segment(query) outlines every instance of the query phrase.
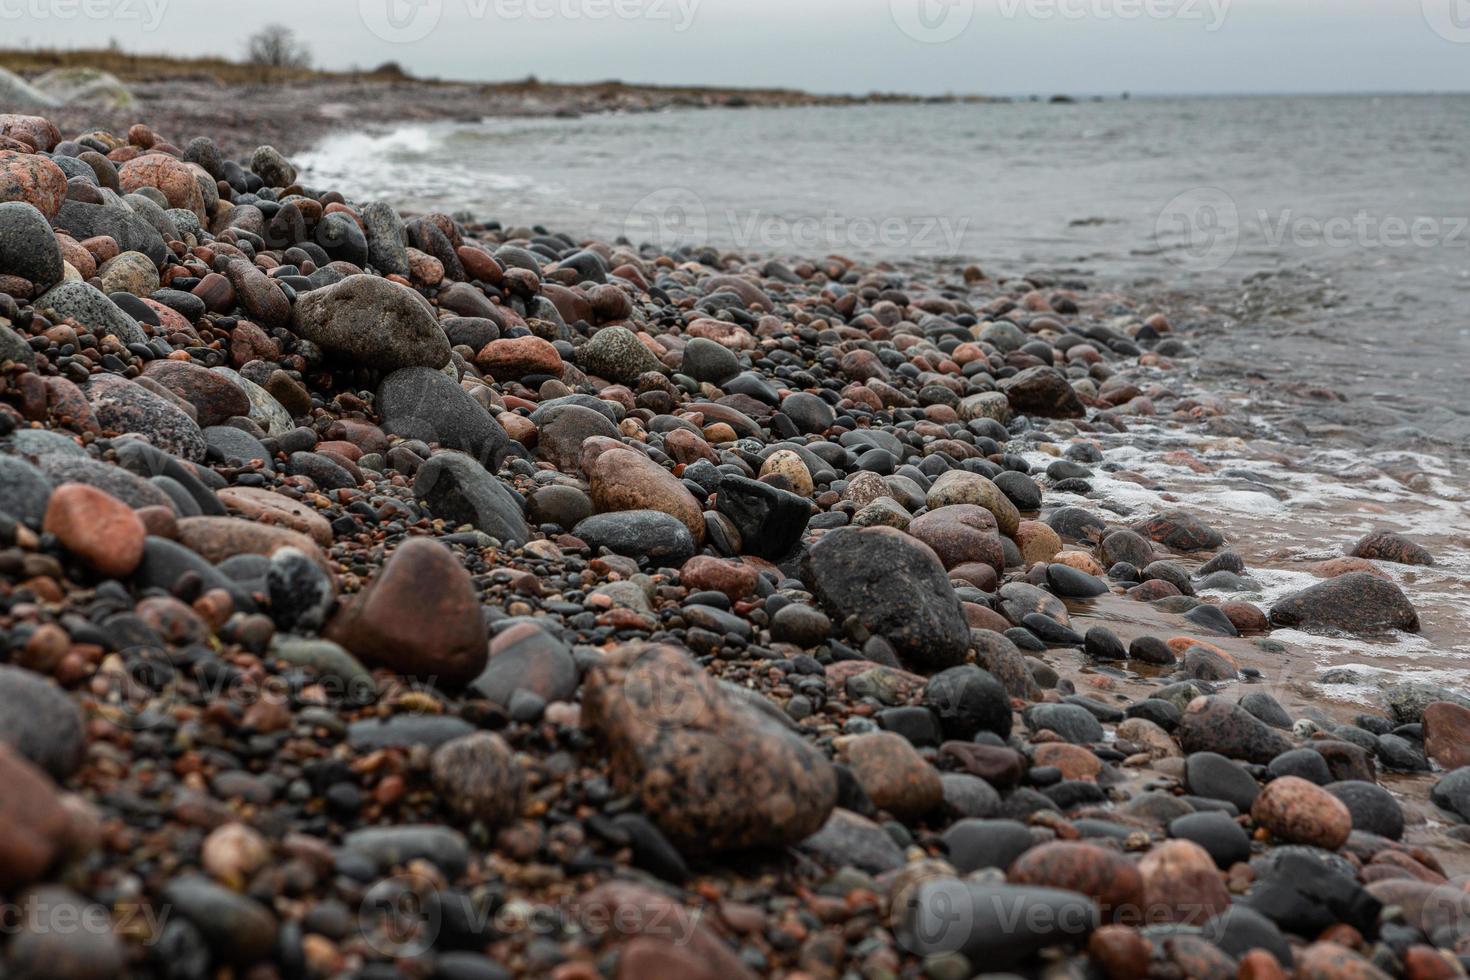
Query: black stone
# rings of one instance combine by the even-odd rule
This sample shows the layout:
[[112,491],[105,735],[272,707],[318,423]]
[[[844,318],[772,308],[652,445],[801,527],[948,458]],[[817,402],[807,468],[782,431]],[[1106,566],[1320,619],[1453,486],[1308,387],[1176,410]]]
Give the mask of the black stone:
[[1018,821],[966,819],[955,823],[943,834],[943,841],[948,852],[950,864],[963,875],[987,868],[1007,869],[1020,855],[1034,846],[1035,840],[1027,827]]
[[1241,812],[1248,812],[1260,791],[1260,787],[1254,778],[1232,760],[1213,752],[1196,752],[1187,757],[1185,773],[1185,785],[1190,792],[1203,797],[1228,801]]
[[1310,749],[1295,749],[1279,755],[1268,764],[1268,771],[1273,778],[1292,776],[1304,779],[1322,787],[1333,781],[1331,771],[1322,755]]
[[1083,637],[1068,627],[1043,614],[1034,612],[1025,614],[1021,624],[1050,647],[1080,647],[1084,645]]
[[1177,657],[1165,641],[1153,636],[1144,636],[1134,639],[1129,645],[1129,659],[1153,665],[1164,666],[1171,666],[1177,662]]
[[760,482],[729,474],[719,484],[716,510],[731,520],[741,535],[744,552],[774,561],[786,557],[798,545],[811,517],[811,506],[805,498]]
[[631,846],[634,865],[649,872],[657,877],[675,884],[682,884],[688,879],[690,872],[681,854],[651,821],[639,814],[622,814],[614,819],[615,826],[627,835]]
[[1212,811],[1190,814],[1177,818],[1169,823],[1168,830],[1171,837],[1190,841],[1203,847],[1221,869],[1229,869],[1233,864],[1249,861],[1251,852],[1250,838],[1239,824],[1224,812]]
[[978,731],[989,731],[1003,738],[1010,736],[1012,728],[1012,714],[1008,694],[1004,686],[990,673],[972,665],[962,665],[942,671],[931,678],[924,691],[924,705],[937,716],[945,737],[952,740],[970,740]]
[[983,964],[986,973],[1030,958],[1045,948],[1082,945],[1102,920],[1095,902],[1076,892],[1041,887],[963,882],[956,879],[939,878],[924,882],[908,893],[899,940],[905,949],[922,956],[955,952],[963,954],[970,963]]
[[1352,816],[1354,830],[1376,835],[1393,840],[1401,839],[1405,829],[1405,820],[1401,806],[1389,791],[1374,783],[1358,781],[1348,781],[1329,784],[1326,789],[1346,805]]
[[1203,936],[1231,957],[1238,959],[1253,949],[1262,949],[1269,953],[1284,967],[1289,969],[1295,963],[1290,944],[1275,923],[1248,906],[1233,905],[1228,909],[1207,921],[1202,928]]
[[1201,627],[1221,636],[1240,636],[1239,631],[1224,613],[1215,605],[1204,603],[1186,612],[1184,618]]
[[1085,708],[1074,704],[1039,703],[1027,708],[1023,716],[1030,731],[1051,730],[1068,742],[1082,744],[1103,742],[1104,736],[1102,726],[1095,716]]
[[1350,878],[1337,872],[1321,861],[1297,853],[1288,853],[1277,860],[1273,871],[1240,901],[1272,921],[1281,929],[1301,937],[1314,939],[1329,926],[1339,923],[1347,924],[1365,935],[1373,936],[1382,906],[1380,902]]
[[1061,597],[1082,599],[1091,598],[1108,593],[1110,588],[1103,581],[1092,575],[1064,564],[1049,564],[1046,569],[1047,586],[1054,592]]
[[842,528],[825,534],[801,560],[801,578],[821,602],[835,624],[854,624],[887,640],[907,663],[926,669],[943,669],[963,662],[970,649],[970,633],[958,599],[941,563],[930,549],[905,534],[889,528]]
[[1431,789],[1431,801],[1437,806],[1457,816],[1463,821],[1470,822],[1470,767],[1462,767],[1451,772],[1441,778]]
[[681,565],[696,553],[696,547],[690,531],[679,519],[659,511],[642,510],[616,512],[591,516],[576,525],[571,532],[594,548],[605,547],[617,554],[635,558],[646,558],[662,566],[675,567]]
[[1128,657],[1120,638],[1113,631],[1103,626],[1090,627],[1084,637],[1084,651],[1093,659],[1105,661],[1122,661]]
[[501,426],[479,402],[441,372],[425,367],[410,367],[395,371],[383,380],[377,391],[377,406],[385,432],[462,451],[474,457],[488,472],[495,473],[508,456],[518,454]]

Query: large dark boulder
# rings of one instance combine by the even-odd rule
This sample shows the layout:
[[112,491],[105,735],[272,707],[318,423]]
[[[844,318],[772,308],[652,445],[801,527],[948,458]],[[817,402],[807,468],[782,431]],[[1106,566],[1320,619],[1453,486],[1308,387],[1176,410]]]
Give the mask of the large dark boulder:
[[969,648],[969,631],[962,609],[942,564],[933,550],[918,540],[891,528],[842,528],[825,535],[803,558],[802,577],[838,624],[852,620],[865,631],[885,637],[907,664],[923,669],[942,669],[963,663]]

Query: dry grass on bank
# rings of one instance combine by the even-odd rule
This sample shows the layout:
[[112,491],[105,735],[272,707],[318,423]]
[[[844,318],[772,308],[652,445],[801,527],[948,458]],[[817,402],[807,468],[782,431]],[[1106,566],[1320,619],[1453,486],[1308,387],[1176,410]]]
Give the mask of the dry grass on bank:
[[0,66],[22,75],[31,75],[60,68],[94,68],[109,72],[125,81],[154,81],[208,78],[227,84],[253,84],[323,80],[395,81],[410,78],[405,72],[391,64],[369,71],[334,72],[311,69],[285,69],[267,68],[217,57],[183,58],[166,55],[130,53],[114,48],[74,49],[0,49]]
[[728,104],[813,104],[834,105],[881,102],[985,101],[979,97],[938,98],[882,93],[859,95],[820,95],[787,88],[735,88],[711,86],[648,85],[614,80],[584,83],[545,82],[532,78],[492,82],[474,82],[415,77],[391,61],[370,70],[331,71],[315,69],[268,68],[218,57],[185,58],[161,54],[130,53],[116,48],[69,49],[0,49],[0,66],[27,77],[60,68],[93,68],[107,71],[126,82],[151,82],[209,80],[228,85],[249,85],[321,82],[394,82],[430,86],[470,86],[487,95],[537,94],[547,98],[567,93],[609,99],[625,93],[647,93],[674,99],[706,100],[712,97]]

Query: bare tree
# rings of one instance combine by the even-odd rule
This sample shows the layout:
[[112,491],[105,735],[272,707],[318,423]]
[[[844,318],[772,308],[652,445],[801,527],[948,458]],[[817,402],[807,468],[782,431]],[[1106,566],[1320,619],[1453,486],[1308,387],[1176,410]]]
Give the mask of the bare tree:
[[305,43],[298,40],[291,29],[281,24],[268,24],[249,38],[247,44],[247,60],[249,64],[272,69],[305,69],[310,67],[312,61],[310,49]]

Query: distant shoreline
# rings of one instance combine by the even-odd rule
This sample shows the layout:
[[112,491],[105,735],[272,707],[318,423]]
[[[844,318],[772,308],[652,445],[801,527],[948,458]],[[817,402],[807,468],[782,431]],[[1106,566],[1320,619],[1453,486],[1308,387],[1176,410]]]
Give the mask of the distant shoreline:
[[226,84],[287,85],[314,82],[387,82],[435,88],[452,88],[510,92],[537,91],[593,94],[603,98],[608,92],[626,92],[673,99],[713,100],[717,104],[746,99],[752,104],[804,104],[827,105],[885,103],[949,103],[1009,101],[978,94],[952,93],[940,95],[894,92],[844,93],[818,93],[790,87],[657,84],[610,79],[582,82],[541,81],[533,76],[519,79],[479,80],[415,76],[391,62],[367,70],[267,69],[218,57],[182,58],[161,54],[131,53],[105,48],[79,49],[38,49],[0,48],[0,66],[25,76],[61,68],[94,68],[106,71],[127,82],[174,80],[211,80]]
[[100,49],[68,51],[0,50],[0,66],[28,79],[57,68],[89,68],[109,72],[125,83],[135,99],[131,106],[68,105],[46,111],[62,128],[110,127],[120,132],[144,117],[172,140],[186,140],[200,133],[227,134],[220,141],[225,152],[239,155],[267,142],[285,153],[300,153],[340,130],[435,121],[466,121],[489,117],[568,117],[615,112],[648,112],[687,108],[760,108],[894,104],[986,103],[1000,100],[974,95],[931,96],[879,93],[864,95],[821,95],[792,89],[646,85],[619,82],[561,83],[528,79],[481,83],[414,78],[390,64],[368,71],[267,70],[221,59],[182,59]]

